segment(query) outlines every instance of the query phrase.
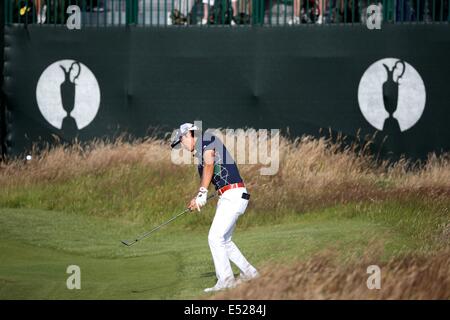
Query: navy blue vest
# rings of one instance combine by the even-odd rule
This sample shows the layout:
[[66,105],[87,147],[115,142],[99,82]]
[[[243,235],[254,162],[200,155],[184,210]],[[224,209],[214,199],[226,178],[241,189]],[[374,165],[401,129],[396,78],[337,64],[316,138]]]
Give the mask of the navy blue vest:
[[215,150],[214,167],[214,172],[212,182],[217,190],[227,185],[235,183],[243,182],[235,162],[222,142],[216,137],[212,135],[204,135],[198,138],[196,145],[196,155],[199,161],[198,170],[201,178],[203,171],[203,155],[206,150]]

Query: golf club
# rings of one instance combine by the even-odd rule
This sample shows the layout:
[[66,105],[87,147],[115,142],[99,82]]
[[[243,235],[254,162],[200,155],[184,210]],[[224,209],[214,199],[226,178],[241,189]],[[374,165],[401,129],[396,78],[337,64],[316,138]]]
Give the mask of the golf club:
[[[180,213],[174,216],[170,219],[160,225],[157,226],[151,230],[145,233],[133,240],[121,240],[121,243],[127,246],[131,246],[150,235],[154,232],[158,230],[162,227],[168,224],[179,217],[188,212],[192,210],[188,208],[186,209]],[[208,200],[216,196],[216,193],[213,194],[207,197]]]

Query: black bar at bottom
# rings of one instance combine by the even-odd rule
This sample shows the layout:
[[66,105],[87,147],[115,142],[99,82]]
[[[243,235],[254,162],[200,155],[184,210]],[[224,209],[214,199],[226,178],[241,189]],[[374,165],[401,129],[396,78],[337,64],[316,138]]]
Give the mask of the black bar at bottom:
[[32,312],[34,317],[40,313],[47,315],[48,313],[64,315],[70,313],[71,317],[83,316],[97,311],[104,318],[108,315],[112,315],[116,318],[130,319],[131,314],[138,314],[145,315],[145,319],[159,319],[162,315],[167,319],[217,319],[277,319],[284,315],[289,315],[289,319],[298,319],[306,317],[309,313],[315,317],[331,314],[333,318],[344,315],[346,319],[350,318],[361,319],[383,317],[394,312],[401,312],[403,319],[412,316],[430,318],[431,312],[438,314],[447,310],[450,305],[450,301],[311,301],[297,301],[291,300],[285,301],[271,300],[152,300],[150,301],[0,301],[0,308],[3,313],[9,311],[16,315],[25,312]]

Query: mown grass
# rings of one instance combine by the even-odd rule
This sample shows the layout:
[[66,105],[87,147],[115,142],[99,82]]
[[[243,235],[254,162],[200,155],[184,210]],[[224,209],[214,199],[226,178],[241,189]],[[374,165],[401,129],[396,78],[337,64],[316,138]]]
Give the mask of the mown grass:
[[[126,224],[120,219],[96,217],[56,211],[28,209],[0,209],[1,264],[0,269],[0,298],[5,299],[23,298],[28,299],[90,299],[94,298],[129,299],[205,298],[201,291],[215,282],[214,269],[206,240],[207,232],[201,228],[188,230],[182,225],[187,222],[195,224],[200,215],[189,215],[135,246],[130,248],[124,247],[118,240],[130,238],[139,233],[145,231],[145,227],[137,223]],[[420,252],[425,249],[438,250],[439,244],[428,237],[420,238],[412,236],[414,229],[397,228],[378,214],[387,205],[386,213],[393,208],[402,211],[402,205],[385,203],[381,205],[367,205],[360,215],[352,214],[358,208],[349,204],[296,216],[276,225],[262,225],[243,228],[239,223],[233,239],[250,260],[259,268],[265,268],[271,264],[282,263],[287,266],[298,261],[306,261],[320,252],[330,249],[342,262],[357,261],[373,250],[375,260],[382,263],[391,257]],[[76,291],[67,290],[65,283],[68,276],[65,272],[67,266],[73,264],[80,266],[82,273],[82,290]],[[428,217],[420,216],[421,225]],[[380,247],[383,253],[380,257]]]

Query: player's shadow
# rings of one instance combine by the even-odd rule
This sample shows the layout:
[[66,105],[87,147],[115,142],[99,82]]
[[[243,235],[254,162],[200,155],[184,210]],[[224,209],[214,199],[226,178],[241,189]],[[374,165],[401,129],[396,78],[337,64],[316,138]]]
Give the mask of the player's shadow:
[[148,288],[149,289],[135,290],[131,290],[131,294],[132,293],[136,294],[149,292],[153,291],[168,288],[173,286],[171,285],[175,285],[175,283],[172,283],[174,284],[168,285],[159,286]]
[[203,273],[199,276],[202,278],[207,278],[211,277],[216,276],[216,273],[214,272],[205,272],[207,273]]
[[[208,272],[200,274],[201,279],[202,278],[206,278],[215,277],[216,275],[216,273],[214,272]],[[239,272],[238,274],[234,274],[235,277],[238,277],[239,276]]]

